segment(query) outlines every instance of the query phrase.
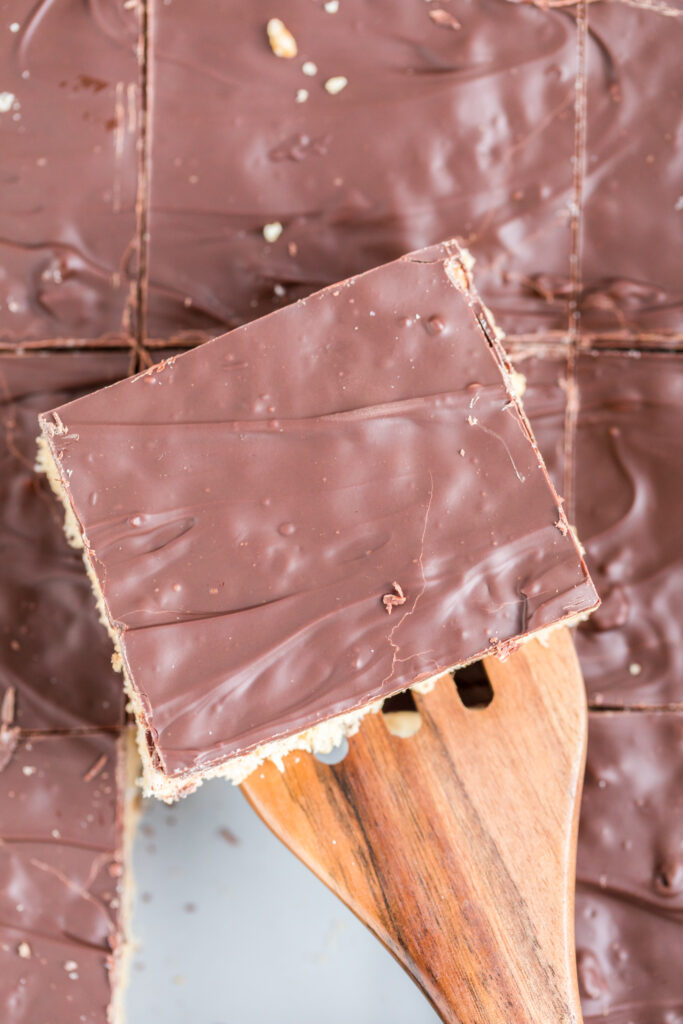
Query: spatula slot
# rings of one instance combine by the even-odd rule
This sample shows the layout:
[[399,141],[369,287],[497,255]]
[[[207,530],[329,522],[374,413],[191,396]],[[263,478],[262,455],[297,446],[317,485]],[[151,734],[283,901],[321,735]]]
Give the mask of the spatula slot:
[[452,674],[461,702],[467,709],[483,709],[490,705],[494,696],[494,692],[486,672],[483,662],[479,661],[455,670]]
[[415,734],[422,724],[422,719],[411,690],[407,690],[394,695],[385,700],[382,709],[384,723],[390,734],[403,738],[407,738]]

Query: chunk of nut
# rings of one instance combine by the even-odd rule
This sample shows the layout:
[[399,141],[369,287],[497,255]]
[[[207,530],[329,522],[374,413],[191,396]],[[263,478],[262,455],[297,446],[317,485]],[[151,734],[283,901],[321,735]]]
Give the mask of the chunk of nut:
[[335,95],[341,92],[348,84],[347,78],[343,76],[334,76],[325,81],[325,90],[331,95]]
[[272,222],[263,226],[262,232],[264,239],[269,243],[275,243],[282,233],[283,229],[283,225],[279,222]]
[[279,18],[271,18],[268,22],[266,27],[268,39],[273,53],[278,57],[287,59],[291,59],[297,56],[298,50],[296,41],[291,33]]

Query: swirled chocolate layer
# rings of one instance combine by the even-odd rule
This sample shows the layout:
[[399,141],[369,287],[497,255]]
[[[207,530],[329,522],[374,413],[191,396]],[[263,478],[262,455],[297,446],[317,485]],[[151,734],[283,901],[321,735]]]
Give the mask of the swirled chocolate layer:
[[348,711],[568,617],[588,611],[597,598],[510,386],[503,355],[473,291],[457,246],[449,244],[422,251],[331,288],[131,379],[46,415],[43,422],[63,487],[78,519],[90,562],[108,611],[159,767],[170,776],[190,776],[261,744]]

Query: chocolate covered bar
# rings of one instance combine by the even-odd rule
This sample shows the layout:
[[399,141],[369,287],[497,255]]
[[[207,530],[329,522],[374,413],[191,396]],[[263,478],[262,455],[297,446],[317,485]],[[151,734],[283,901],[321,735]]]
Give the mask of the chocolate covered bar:
[[9,0],[3,5],[0,38],[0,147],[2,151],[2,195],[0,213],[0,347],[59,339],[89,339],[131,332],[136,302],[137,193],[141,100],[138,94],[137,48],[139,25],[137,5],[104,0],[96,5],[67,1],[58,5],[36,4],[31,0]]
[[209,775],[243,778],[262,759],[298,745],[333,744],[374,701],[490,651],[503,652],[520,637],[594,608],[597,598],[519,406],[495,331],[471,286],[468,260],[454,242],[416,253],[336,286],[113,387],[44,415],[42,453],[53,486],[66,505],[68,533],[84,548],[85,561],[120,657],[140,732],[146,790],[171,800]]
[[680,227],[683,216],[683,87],[679,58],[683,45],[683,7],[678,0],[640,4],[597,2],[588,4],[586,48],[586,138],[578,165],[585,166],[581,212],[583,235],[581,262],[580,324],[583,332],[610,332],[632,340],[644,334],[648,345],[668,336],[680,346],[683,341],[683,234]]
[[[477,260],[479,290],[503,329],[519,333],[568,328],[571,289],[571,229],[574,207],[575,89],[579,68],[576,25],[567,12],[498,0],[448,0],[448,4],[355,0],[329,4],[279,0],[277,7],[238,0],[194,0],[191,6],[150,0],[148,178],[147,337],[214,336],[332,283],[453,235],[463,238]],[[275,14],[290,41],[286,53],[266,28]]]
[[119,678],[111,666],[111,647],[98,615],[78,557],[65,542],[61,521],[44,478],[34,473],[35,443],[39,412],[48,405],[61,404],[126,376],[130,354],[123,351],[8,355],[0,355],[0,613],[0,677],[2,688],[13,687],[15,694],[15,721],[23,730],[44,731],[95,728],[120,728],[123,723],[123,698]]
[[48,403],[68,401],[127,375],[130,351],[0,354],[0,704],[0,1019],[8,1024],[59,1021],[118,1022],[126,971],[126,909],[132,891],[127,878],[127,846],[132,839],[134,798],[125,776],[135,772],[129,735],[123,733],[124,703],[120,679],[111,667],[111,647],[77,556],[67,543],[45,479],[34,472],[38,412]]
[[585,623],[577,634],[577,648],[591,699],[604,705],[665,705],[683,701],[683,538],[681,528],[683,497],[683,355],[660,353],[623,354],[605,352],[578,356],[576,374],[578,401],[575,453],[575,512],[577,529],[586,546],[587,559],[603,602],[595,621]]
[[557,346],[518,345],[510,354],[514,367],[525,378],[524,405],[553,482],[565,499],[567,512],[585,546],[587,564],[603,603],[597,614],[578,626],[576,644],[591,704],[604,707],[664,707],[683,702],[683,636],[680,609],[683,605],[683,540],[679,523],[683,497],[683,462],[680,439],[683,434],[683,357],[682,353],[585,351],[573,354]]
[[632,1020],[657,1024],[680,1020],[683,1015],[683,990],[680,967],[683,944],[683,744],[683,712],[592,713],[590,717],[587,767],[580,823],[577,869],[576,941],[579,980],[585,1019],[617,1024]]
[[117,1021],[125,966],[122,947],[123,889],[123,829],[125,771],[125,738],[115,731],[73,735],[31,735],[21,738],[0,779],[0,1015],[5,1024],[33,1021]]

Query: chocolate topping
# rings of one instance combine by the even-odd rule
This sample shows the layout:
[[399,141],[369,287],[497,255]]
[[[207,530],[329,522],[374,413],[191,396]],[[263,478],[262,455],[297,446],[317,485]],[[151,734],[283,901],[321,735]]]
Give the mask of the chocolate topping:
[[[86,339],[124,330],[144,337],[200,339],[254,318],[326,284],[453,234],[462,237],[478,259],[481,292],[508,334],[605,332],[614,340],[682,343],[683,297],[680,282],[681,81],[678,71],[683,19],[676,0],[643,4],[591,2],[587,36],[566,4],[449,0],[447,11],[420,5],[346,0],[332,16],[323,7],[281,0],[277,15],[295,41],[296,56],[284,60],[272,50],[266,31],[269,14],[256,4],[199,0],[188,6],[148,0],[149,38],[143,40],[135,4],[64,5],[37,9],[31,0],[13,0],[2,42],[0,109],[6,205],[0,216],[0,345],[64,338]],[[146,323],[138,322],[138,290],[149,300]],[[141,259],[136,252],[140,238],[150,239]]]
[[7,1024],[25,1024],[29,1022],[86,1022],[90,1024],[105,1024],[111,996],[111,981],[109,975],[110,955],[102,950],[66,940],[59,941],[37,934],[27,939],[25,929],[0,925],[0,1013]]
[[15,723],[25,729],[52,729],[121,725],[123,712],[121,679],[111,668],[111,644],[99,620],[79,556],[69,547],[63,533],[62,518],[44,478],[34,472],[38,412],[48,405],[64,402],[126,375],[129,359],[127,352],[90,352],[24,356],[0,355],[0,565],[0,698],[7,687],[16,692]]
[[[571,236],[577,36],[573,19],[563,12],[494,0],[449,0],[446,30],[428,4],[344,0],[332,16],[320,5],[281,0],[274,10],[297,42],[298,57],[280,60],[271,49],[265,31],[269,14],[259,4],[199,0],[185,6],[153,0],[149,49],[150,76],[149,295],[146,335],[168,338],[186,330],[214,335],[336,281],[453,235],[460,235],[477,259],[478,286],[500,325],[514,332],[567,329],[571,281]],[[332,96],[324,84],[332,77],[346,79],[346,87]]]
[[[594,352],[571,357],[555,348],[517,347],[512,355],[515,368],[526,376],[525,408],[555,484],[565,497],[568,515],[575,520],[602,603],[594,615],[577,630],[576,643],[591,703],[611,706],[659,706],[683,701],[683,620],[683,545],[679,515],[683,502],[683,463],[680,440],[683,435],[683,354]],[[572,412],[567,420],[567,395],[571,396]]]
[[[631,334],[673,331],[680,338],[683,331],[683,186],[683,77],[680,71],[680,56],[683,45],[683,6],[675,3],[636,5],[619,3],[590,3],[588,12],[587,63],[587,154],[583,198],[583,221],[581,325],[583,331],[625,329]],[[657,5],[668,13],[656,13]]]
[[[567,462],[566,439],[566,408],[569,352],[558,347],[515,346],[508,348],[514,370],[524,376],[523,404],[550,477],[559,495],[564,498],[568,489],[566,477]],[[600,608],[593,614],[599,614]]]
[[137,18],[135,6],[112,2],[36,4],[34,0],[13,0],[4,6],[0,46],[0,149],[2,153],[2,204],[0,218],[0,344],[39,339],[88,338],[129,328],[135,276],[137,154],[140,126],[136,60]]
[[642,905],[683,921],[683,713],[636,712],[629,714],[603,713],[591,714],[589,751],[583,797],[577,876],[582,885],[595,887],[615,898]]
[[593,713],[590,718],[588,758],[579,834],[576,934],[579,980],[585,1017],[617,1024],[632,1020],[642,1024],[669,1024],[683,1018],[683,991],[681,987],[680,953],[683,943],[683,785],[683,713],[641,713],[621,714]]
[[[121,780],[122,739],[116,732],[75,736],[33,736],[23,737],[3,774],[0,801],[0,1017],[5,1022],[88,1020],[102,1022],[112,994],[107,969],[108,959],[117,942],[119,911]],[[96,778],[88,778],[89,769],[98,761],[102,765]]]
[[[122,926],[119,915],[124,791],[121,682],[110,666],[111,646],[97,615],[78,555],[69,548],[45,480],[34,471],[37,412],[48,401],[66,401],[127,374],[130,352],[90,352],[0,356],[0,565],[0,941],[0,1019],[8,1024],[56,1021],[105,1022],[114,991]],[[114,725],[113,731],[87,731],[78,735],[19,732],[23,730],[88,729]]]
[[[444,246],[426,250],[332,288],[105,391],[61,408],[45,419],[57,465],[82,529],[132,683],[144,703],[150,738],[166,773],[174,775],[212,766],[255,745],[360,706],[528,632],[589,609],[596,599],[572,537],[557,526],[563,520],[515,402],[503,383],[501,358],[479,306],[448,279],[466,278],[454,249]],[[407,602],[389,618],[382,600],[398,580]],[[436,335],[426,327],[434,316],[444,325]]]
[[683,501],[683,356],[647,353],[637,356],[605,352],[598,355],[580,355],[576,363],[579,405],[574,466],[576,526],[587,551],[587,561],[603,602],[597,618],[579,627],[577,646],[591,701],[607,704],[663,704],[683,700],[683,537],[680,520]]

